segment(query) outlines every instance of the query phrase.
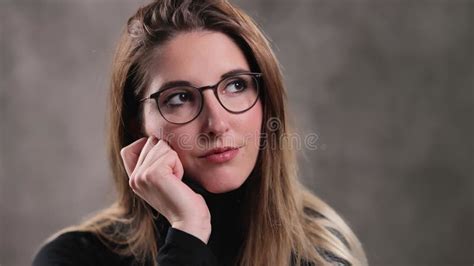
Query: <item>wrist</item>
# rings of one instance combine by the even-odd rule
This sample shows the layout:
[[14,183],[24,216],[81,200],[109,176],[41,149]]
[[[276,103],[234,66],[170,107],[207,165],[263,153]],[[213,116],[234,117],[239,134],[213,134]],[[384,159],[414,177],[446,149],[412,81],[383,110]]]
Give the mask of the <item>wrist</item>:
[[206,245],[208,241],[210,236],[211,230],[211,226],[210,221],[177,221],[173,223],[172,222],[171,226],[176,229],[178,229],[182,231],[192,235],[196,237],[202,241],[203,241]]

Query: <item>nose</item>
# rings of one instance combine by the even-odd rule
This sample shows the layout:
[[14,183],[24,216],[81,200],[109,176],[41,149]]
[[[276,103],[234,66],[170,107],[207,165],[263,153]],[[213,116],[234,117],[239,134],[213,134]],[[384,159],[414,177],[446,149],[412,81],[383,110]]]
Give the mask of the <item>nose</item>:
[[201,115],[203,121],[203,132],[204,132],[210,135],[220,136],[221,135],[229,130],[228,117],[227,118],[228,113],[222,106],[219,102],[212,90],[208,90],[203,92],[203,109]]

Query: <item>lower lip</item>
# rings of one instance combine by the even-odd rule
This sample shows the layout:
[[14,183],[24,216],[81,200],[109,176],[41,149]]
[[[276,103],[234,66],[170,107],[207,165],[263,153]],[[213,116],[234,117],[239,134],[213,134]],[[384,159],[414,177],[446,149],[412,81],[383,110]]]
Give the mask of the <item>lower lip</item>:
[[238,154],[239,150],[238,148],[234,149],[231,149],[221,153],[212,154],[204,157],[203,158],[211,162],[216,163],[223,163],[231,160]]

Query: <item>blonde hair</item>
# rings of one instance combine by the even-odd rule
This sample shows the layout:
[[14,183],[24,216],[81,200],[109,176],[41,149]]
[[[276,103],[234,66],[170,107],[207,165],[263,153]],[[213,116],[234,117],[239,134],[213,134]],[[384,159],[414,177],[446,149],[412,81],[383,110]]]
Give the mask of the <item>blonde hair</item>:
[[[164,43],[180,32],[199,30],[208,30],[224,33],[234,40],[245,54],[253,71],[257,71],[263,74],[261,99],[264,110],[262,132],[264,136],[255,169],[256,177],[249,180],[251,190],[246,199],[246,238],[240,254],[239,265],[288,265],[291,261],[298,265],[303,261],[318,264],[328,264],[330,259],[346,261],[352,265],[367,265],[366,257],[359,241],[349,227],[334,210],[305,188],[298,182],[295,155],[286,138],[291,132],[288,122],[286,106],[286,95],[279,66],[268,41],[253,20],[242,11],[223,0],[157,0],[141,8],[130,18],[119,42],[113,65],[108,110],[108,153],[118,196],[114,204],[78,226],[66,229],[93,232],[119,255],[134,256],[140,263],[151,262],[155,264],[158,251],[154,221],[156,212],[129,188],[128,179],[120,155],[120,150],[141,136],[140,108],[137,101],[142,95],[149,82],[147,70],[153,60],[152,55]],[[278,120],[278,126],[267,126],[271,119]]]

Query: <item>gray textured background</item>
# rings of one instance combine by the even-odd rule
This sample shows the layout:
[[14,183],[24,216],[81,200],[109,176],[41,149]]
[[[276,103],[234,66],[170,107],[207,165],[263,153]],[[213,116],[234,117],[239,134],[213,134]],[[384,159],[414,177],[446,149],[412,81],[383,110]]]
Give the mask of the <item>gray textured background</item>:
[[[372,265],[474,265],[474,182],[473,175],[474,53],[474,0],[395,1],[391,0],[255,1],[235,1],[259,22],[273,41],[276,52],[283,66],[292,112],[301,134],[319,134],[318,150],[301,152],[301,171],[305,183],[330,204],[348,221],[364,244]],[[142,1],[80,0],[18,1],[0,0],[0,112],[1,116],[0,207],[0,265],[28,265],[37,248],[46,237],[60,228],[77,222],[84,216],[106,205],[113,197],[104,148],[105,99],[112,54],[122,25]]]

